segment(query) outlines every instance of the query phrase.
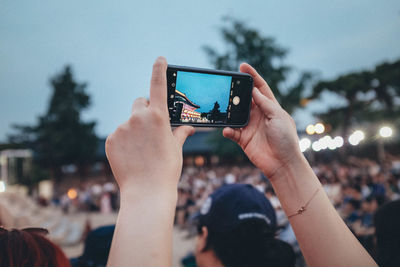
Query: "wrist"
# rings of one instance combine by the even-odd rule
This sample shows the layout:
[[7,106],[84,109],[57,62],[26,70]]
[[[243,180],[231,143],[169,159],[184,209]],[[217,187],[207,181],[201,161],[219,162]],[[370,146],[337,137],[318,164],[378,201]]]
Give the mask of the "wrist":
[[163,184],[161,185],[150,184],[146,183],[146,184],[133,183],[128,185],[126,184],[120,187],[121,207],[125,203],[131,204],[145,201],[149,203],[155,204],[160,203],[167,204],[176,205],[177,197],[177,186],[168,184],[168,185]]
[[276,171],[270,180],[276,194],[280,200],[283,208],[289,215],[296,211],[306,203],[321,185],[319,181],[305,157],[302,154],[295,157],[283,167]]
[[268,173],[264,171],[264,174],[268,177],[272,184],[273,183],[278,182],[287,179],[295,178],[294,176],[299,170],[303,170],[310,167],[308,162],[304,156],[300,151],[295,151],[292,155],[285,160],[274,170],[270,173]]

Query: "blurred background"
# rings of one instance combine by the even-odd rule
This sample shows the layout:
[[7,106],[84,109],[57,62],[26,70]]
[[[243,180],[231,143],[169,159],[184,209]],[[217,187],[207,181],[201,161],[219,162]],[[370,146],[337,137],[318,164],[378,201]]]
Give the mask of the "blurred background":
[[[119,200],[119,193],[106,158],[104,148],[105,138],[129,117],[132,101],[139,96],[147,97],[153,61],[162,54],[170,64],[238,71],[240,63],[247,62],[254,66],[270,85],[280,103],[295,119],[299,136],[299,145],[320,179],[331,200],[345,221],[370,253],[374,255],[374,229],[372,217],[377,208],[383,204],[400,198],[400,2],[391,0],[383,1],[287,1],[119,1],[115,3],[103,1],[14,1],[2,0],[0,5],[0,225],[10,228],[33,226],[48,228],[52,239],[72,258],[83,254],[83,240],[92,229],[115,223]],[[303,265],[295,237],[267,178],[253,166],[237,146],[223,137],[220,130],[205,129],[189,138],[184,147],[184,166],[180,183],[174,235],[174,266],[190,265],[190,256],[181,262],[193,249],[195,235],[193,218],[210,192],[225,183],[250,183],[266,194],[275,207],[281,228],[280,237],[292,244],[298,253],[299,267]]]

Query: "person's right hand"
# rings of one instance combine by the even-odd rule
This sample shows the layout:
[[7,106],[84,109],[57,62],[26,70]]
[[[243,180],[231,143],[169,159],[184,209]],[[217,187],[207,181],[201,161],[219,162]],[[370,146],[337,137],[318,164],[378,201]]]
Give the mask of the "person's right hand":
[[299,148],[298,139],[296,128],[294,121],[288,113],[279,105],[267,83],[250,65],[244,63],[240,67],[241,72],[249,73],[253,77],[254,81],[253,98],[249,124],[245,127],[240,129],[225,128],[223,132],[224,136],[238,143],[251,161],[260,169],[264,172],[269,179],[275,179],[274,175],[279,169],[283,168],[292,161],[297,159],[302,156]]
[[176,193],[177,184],[179,179],[182,167],[182,147],[187,137],[194,133],[194,128],[190,126],[181,126],[172,131],[169,120],[167,104],[167,80],[166,76],[167,64],[165,58],[159,57],[154,64],[151,81],[150,92],[150,101],[144,98],[137,98],[133,104],[132,113],[128,121],[119,126],[114,133],[108,136],[106,143],[106,154],[113,172],[115,178],[122,192],[131,188],[135,188],[144,192],[148,189],[154,194],[154,192],[169,191]]

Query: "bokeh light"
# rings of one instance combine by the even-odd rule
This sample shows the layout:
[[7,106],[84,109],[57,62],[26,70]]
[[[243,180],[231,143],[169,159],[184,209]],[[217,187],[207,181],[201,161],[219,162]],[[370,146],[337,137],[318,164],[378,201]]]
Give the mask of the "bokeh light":
[[195,156],[194,162],[196,166],[200,167],[204,165],[205,164],[205,160],[203,156],[197,156],[196,158]]
[[314,125],[311,124],[307,126],[306,129],[306,133],[309,135],[313,135],[315,133],[315,129]]
[[355,146],[359,144],[365,137],[365,136],[364,132],[360,130],[356,130],[354,133],[349,136],[348,140],[351,145]]
[[67,194],[68,198],[73,199],[75,199],[77,196],[77,191],[73,188],[72,188],[68,190]]
[[313,141],[312,148],[315,152],[321,151],[319,150],[323,149],[321,147],[321,145],[319,141],[315,141],[314,143]]
[[380,128],[379,133],[381,137],[386,138],[390,137],[393,135],[393,131],[392,128],[391,128],[387,126],[384,126]]
[[321,149],[327,149],[330,144],[330,141],[333,139],[329,136],[325,136],[321,138],[320,137],[319,142]]
[[299,142],[299,144],[301,152],[305,152],[306,150],[310,148],[311,144],[311,143],[310,139],[306,138],[302,138]]
[[336,148],[338,148],[342,147],[344,143],[344,139],[340,136],[336,136],[333,140],[334,145],[335,143]]
[[[321,150],[327,149],[334,150],[343,146],[344,142],[344,140],[341,136],[337,136],[334,138],[328,135],[326,135],[313,143],[312,145],[312,149],[317,152]],[[360,137],[360,136],[356,134],[356,140],[358,136],[359,139]]]
[[0,181],[0,192],[5,192],[5,188],[6,189],[4,181]]
[[315,129],[315,133],[320,134],[324,133],[325,129],[325,126],[321,123],[317,123],[317,125],[316,123],[314,127]]

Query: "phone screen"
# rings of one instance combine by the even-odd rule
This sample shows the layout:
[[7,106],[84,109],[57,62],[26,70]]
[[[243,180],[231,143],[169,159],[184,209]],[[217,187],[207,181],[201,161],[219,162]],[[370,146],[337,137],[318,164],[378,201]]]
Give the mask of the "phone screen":
[[247,74],[231,72],[209,70],[197,69],[185,67],[169,66],[167,71],[168,89],[168,105],[171,124],[176,125],[188,124],[196,126],[219,127],[224,126],[241,127],[247,124],[249,116],[251,97],[251,92],[253,85],[252,77]]

